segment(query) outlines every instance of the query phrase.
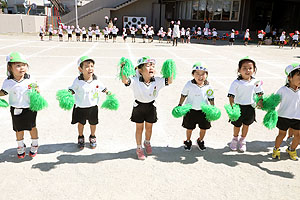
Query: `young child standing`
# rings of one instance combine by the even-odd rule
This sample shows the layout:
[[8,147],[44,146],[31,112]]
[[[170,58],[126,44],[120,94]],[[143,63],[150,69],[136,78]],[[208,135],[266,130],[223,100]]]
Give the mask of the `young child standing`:
[[105,27],[103,31],[104,33],[105,42],[109,41],[108,40],[108,39],[110,32],[108,28],[109,27]]
[[[239,105],[241,111],[241,115],[237,121],[231,122],[234,126],[233,133],[233,138],[229,146],[234,151],[238,149],[242,152],[246,151],[246,141],[245,139],[247,135],[249,127],[255,120],[255,105],[254,96],[259,94],[259,96],[263,95],[263,90],[261,84],[257,84],[258,82],[253,76],[257,70],[256,64],[253,60],[248,57],[245,57],[239,61],[238,68],[238,78],[232,82],[228,93],[229,101],[230,105],[236,104]],[[241,134],[239,141],[238,138],[241,127],[242,127]]]
[[153,27],[149,27],[148,30],[147,35],[148,39],[148,43],[152,43],[153,41],[153,33],[154,35]]
[[132,41],[132,43],[135,43],[136,31],[138,31],[134,28],[136,27],[131,27],[130,30]]
[[161,27],[160,30],[159,29],[157,36],[158,34],[159,39],[159,43],[163,42],[163,39],[165,35],[165,33],[163,29],[163,27]]
[[185,32],[186,43],[190,43],[191,35],[190,28],[187,28],[186,33]]
[[204,151],[206,148],[204,144],[204,138],[207,128],[208,130],[211,126],[210,122],[206,119],[206,115],[202,112],[201,107],[201,103],[209,104],[214,105],[214,101],[213,90],[207,81],[208,71],[207,67],[200,62],[194,64],[192,70],[192,75],[194,79],[187,82],[184,87],[182,91],[179,103],[181,107],[186,98],[186,104],[192,104],[192,109],[184,116],[182,125],[186,130],[186,135],[187,139],[184,142],[184,149],[187,151],[191,151],[192,147],[192,143],[191,138],[192,132],[196,127],[197,123],[200,129],[200,135],[196,142],[199,150]]
[[44,30],[43,26],[40,26],[40,34],[39,35],[41,39],[42,42],[43,40],[44,34]]
[[215,28],[212,29],[213,33],[212,31],[213,39],[213,44],[216,44],[216,42],[218,34]]
[[276,138],[272,156],[274,158],[278,157],[280,160],[280,146],[287,133],[287,130],[290,129],[289,131],[293,133],[293,137],[294,136],[290,145],[286,150],[292,160],[298,160],[296,149],[299,143],[300,137],[300,63],[296,63],[290,65],[286,67],[285,72],[287,76],[287,84],[281,87],[277,92],[281,97],[281,101],[280,106],[278,110],[278,118],[277,127],[279,130],[278,136]]
[[127,29],[125,28],[123,28],[123,34],[122,35],[124,43],[126,42],[127,36]]
[[143,43],[145,43],[147,32],[147,28],[146,24],[143,28],[142,26],[141,32],[142,30],[142,35]]
[[51,24],[50,23],[48,31],[49,33],[49,40],[52,40],[53,33],[53,29]]
[[297,46],[299,41],[299,31],[295,31],[295,33],[292,38],[293,42],[292,40],[292,49],[295,48],[295,50]]
[[235,39],[235,31],[233,28],[230,34],[229,43],[230,46],[233,46]]
[[283,48],[285,44],[285,38],[286,40],[285,31],[283,31],[280,37],[280,43],[279,48],[283,47],[281,48]]
[[100,33],[99,26],[96,26],[95,35],[96,33],[96,41],[98,41],[100,37]]
[[113,42],[116,42],[117,36],[117,34],[119,30],[116,26],[113,26],[112,30]]
[[202,33],[201,28],[202,27],[198,27],[197,32],[197,40],[200,40],[201,38]]
[[145,135],[146,135],[144,143],[145,150],[148,155],[152,154],[152,148],[150,142],[151,137],[152,133],[152,129],[153,123],[157,122],[157,115],[155,103],[155,99],[156,99],[160,90],[164,87],[172,83],[173,79],[173,74],[170,78],[155,77],[155,60],[148,57],[143,57],[138,60],[138,64],[137,68],[140,76],[136,76],[131,78],[127,78],[123,73],[124,65],[121,65],[122,81],[125,85],[130,87],[133,91],[135,100],[131,117],[131,121],[136,123],[136,138],[137,148],[136,152],[139,160],[144,160],[145,158],[144,152],[142,148],[142,134],[145,127]]
[[68,26],[67,29],[68,37],[68,41],[72,41],[72,37],[73,29],[71,26]]
[[181,43],[182,43],[186,42],[184,41],[185,37],[185,30],[182,26],[180,33]]
[[167,43],[171,43],[172,32],[171,28],[168,28],[167,37]]
[[59,27],[59,41],[62,42],[63,40],[63,28],[61,24]]
[[24,141],[24,130],[29,131],[31,136],[32,141],[30,150],[29,155],[31,157],[35,157],[37,153],[38,147],[38,131],[36,127],[36,120],[37,112],[29,109],[30,105],[30,100],[28,95],[30,88],[34,89],[39,92],[36,82],[32,80],[31,76],[27,73],[28,69],[28,62],[21,53],[14,52],[7,56],[7,73],[8,77],[4,81],[2,87],[0,91],[0,96],[9,95],[9,99],[10,109],[12,119],[13,129],[16,133],[16,137],[18,146],[17,151],[18,158],[24,158],[26,154],[26,146],[23,141]]
[[82,34],[82,42],[86,42],[87,37],[87,33],[84,26],[83,28],[82,26],[82,32],[81,30]]
[[244,45],[247,46],[248,44],[248,40],[249,42],[250,36],[249,29],[246,29],[246,31],[244,35]]
[[80,42],[81,30],[79,26],[78,24],[75,30],[76,38],[77,43],[79,40]]
[[260,47],[262,45],[264,36],[264,31],[262,30],[258,32],[258,42],[257,47]]
[[89,37],[88,41],[91,42],[92,42],[93,34],[94,30],[93,32],[92,27],[89,27],[88,32],[88,39]]
[[90,125],[90,129],[91,133],[89,137],[89,140],[91,148],[96,148],[97,145],[95,133],[96,129],[96,125],[98,124],[98,106],[100,98],[100,94],[101,92],[109,94],[107,88],[99,81],[94,73],[94,67],[95,61],[87,56],[82,56],[78,61],[78,69],[80,74],[74,81],[72,85],[69,89],[75,96],[75,104],[73,108],[72,119],[71,125],[78,123],[78,147],[83,150],[85,143],[83,132],[87,119]]

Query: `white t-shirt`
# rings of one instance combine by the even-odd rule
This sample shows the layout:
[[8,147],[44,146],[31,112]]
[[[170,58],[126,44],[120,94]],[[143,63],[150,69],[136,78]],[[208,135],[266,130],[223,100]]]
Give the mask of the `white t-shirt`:
[[285,41],[286,36],[285,35],[281,35],[280,37],[280,41]]
[[176,38],[180,37],[180,33],[179,26],[177,23],[175,26],[174,24],[173,33],[173,37],[178,37]]
[[98,29],[96,29],[95,32],[96,35],[100,35],[100,30]]
[[123,36],[127,36],[127,35],[126,31],[123,31]]
[[51,28],[49,28],[48,32],[51,33],[53,32],[53,29]]
[[185,34],[185,30],[181,30],[180,33],[181,36],[184,36]]
[[230,36],[231,38],[235,38],[235,33],[233,32],[231,32]]
[[249,38],[250,37],[250,33],[248,32],[246,32],[244,36],[245,38]]
[[135,35],[136,31],[135,30],[131,30],[131,34],[134,35]]
[[40,28],[40,33],[43,34],[44,32],[43,28]]
[[147,34],[148,36],[152,36],[153,35],[153,31],[152,30],[148,30]]
[[205,85],[201,87],[196,84],[195,80],[191,80],[186,83],[181,93],[182,95],[187,96],[187,98],[185,104],[190,104],[192,105],[192,109],[197,110],[201,110],[201,105],[202,103],[209,104],[208,99],[214,99],[214,95],[213,94],[214,92],[211,86],[209,85]]
[[171,37],[172,34],[172,30],[169,30],[167,34],[167,36]]
[[[134,95],[135,100],[136,100],[143,103],[148,103],[154,101],[157,97],[160,89],[166,86],[167,80],[166,78],[158,77],[154,77],[152,81],[151,81],[149,85],[147,85],[143,82],[142,77],[138,77],[136,76],[129,79],[129,87],[132,88]],[[134,103],[134,107],[136,107],[138,105],[135,101]]]
[[27,74],[25,74],[24,79],[19,82],[18,82],[11,77],[8,78],[4,80],[2,87],[2,91],[3,89],[9,96],[9,104],[14,107],[17,108],[29,108],[30,103],[30,99],[29,98],[28,93],[31,88],[34,88],[34,85],[37,86],[36,82]]
[[280,106],[278,110],[278,116],[290,119],[295,119],[300,120],[300,91],[299,89],[296,91],[289,87],[285,86],[283,86],[278,90],[276,94],[279,94],[281,97],[281,101]]
[[86,34],[86,30],[84,30],[83,29],[82,34]]
[[214,38],[215,37],[217,36],[217,32],[215,31],[212,32]]
[[81,30],[78,28],[76,28],[75,31],[75,33],[80,33]]
[[299,39],[299,35],[295,34],[294,34],[292,38],[294,40],[298,40]]
[[263,33],[259,33],[258,36],[259,39],[263,39],[264,35]]
[[70,34],[72,34],[73,30],[74,29],[67,29],[67,33]]
[[202,33],[202,31],[200,29],[198,32],[197,30],[197,35],[199,35],[199,37]]
[[142,34],[145,35],[146,35],[146,28],[142,28]]
[[109,33],[109,30],[106,30],[105,28],[104,33],[106,35],[110,34]]
[[186,31],[185,35],[188,37],[190,37],[190,31]]
[[63,33],[63,32],[62,28],[59,28],[59,34],[62,35]]
[[237,79],[233,81],[230,87],[228,94],[230,95],[234,95],[234,103],[242,105],[252,105],[255,103],[254,99],[255,95],[259,93],[263,93],[263,90],[260,83],[261,82],[254,78],[253,78],[249,81],[243,80],[239,80]]
[[117,28],[113,28],[112,30],[112,34],[117,34],[118,30]]
[[93,35],[93,31],[91,30],[92,31],[88,31],[88,36],[92,36]]
[[91,107],[97,105],[98,105],[100,97],[100,92],[104,92],[106,91],[106,87],[98,80],[97,80],[95,76],[92,81],[88,82],[84,80],[82,75],[75,79],[72,85],[69,89],[75,92],[75,103],[76,107],[84,108]]

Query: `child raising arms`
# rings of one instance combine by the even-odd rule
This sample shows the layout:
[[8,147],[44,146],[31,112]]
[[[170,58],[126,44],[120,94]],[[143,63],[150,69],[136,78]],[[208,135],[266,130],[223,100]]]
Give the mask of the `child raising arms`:
[[[234,103],[235,104],[239,105],[241,111],[241,115],[237,121],[231,122],[234,126],[233,134],[233,138],[229,146],[234,151],[238,149],[242,152],[246,151],[246,141],[245,139],[247,135],[249,127],[255,120],[255,105],[254,96],[259,94],[259,96],[263,95],[263,91],[261,86],[261,82],[256,80],[253,76],[256,73],[257,69],[256,65],[254,61],[247,56],[239,61],[238,68],[238,73],[239,75],[237,79],[233,81],[228,92],[229,102],[232,107]],[[238,140],[239,133],[242,126],[242,133],[240,139]]]
[[280,160],[280,146],[287,133],[287,130],[290,129],[289,131],[293,133],[294,137],[292,140],[291,144],[286,150],[290,156],[291,160],[298,160],[296,149],[299,143],[300,135],[300,63],[296,63],[290,65],[286,67],[285,72],[287,76],[287,84],[281,87],[277,92],[281,97],[281,101],[280,106],[278,110],[278,118],[277,127],[279,130],[278,136],[276,138],[272,156],[274,158],[278,157]]
[[127,78],[124,74],[124,65],[121,64],[122,81],[125,85],[130,87],[133,91],[135,100],[131,117],[131,121],[136,123],[136,138],[137,148],[136,152],[139,160],[144,160],[145,158],[144,152],[142,148],[142,134],[145,127],[145,135],[146,135],[144,143],[145,150],[148,155],[152,154],[152,149],[150,143],[152,133],[152,129],[153,123],[157,122],[157,115],[155,103],[155,100],[157,97],[160,89],[172,83],[174,73],[170,78],[155,77],[155,60],[148,57],[143,57],[138,60],[138,64],[137,69],[140,76],[135,76],[131,78]]

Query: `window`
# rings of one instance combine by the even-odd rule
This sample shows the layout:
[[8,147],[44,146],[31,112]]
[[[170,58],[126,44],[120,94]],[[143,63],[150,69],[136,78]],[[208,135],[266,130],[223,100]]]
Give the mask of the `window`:
[[193,20],[203,20],[226,21],[238,21],[239,19],[241,0],[192,0],[194,1],[181,0],[181,1],[177,3],[178,7],[178,18],[182,19]]

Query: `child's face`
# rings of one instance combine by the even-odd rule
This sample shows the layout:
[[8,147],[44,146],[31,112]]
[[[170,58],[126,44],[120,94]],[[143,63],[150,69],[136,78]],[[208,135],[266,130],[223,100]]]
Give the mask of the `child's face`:
[[295,89],[300,88],[300,73],[296,73],[293,77],[288,77],[289,83],[290,86]]
[[94,63],[90,61],[84,61],[82,65],[82,69],[81,67],[78,68],[79,70],[83,75],[85,79],[91,79],[94,73]]
[[15,62],[10,64],[12,65],[8,68],[10,68],[9,71],[11,71],[15,79],[16,78],[20,78],[24,77],[25,73],[27,73],[28,69],[28,65],[24,63],[20,62]]
[[198,85],[203,85],[205,80],[207,79],[207,72],[203,70],[195,70],[193,74],[192,74],[195,80]]
[[147,63],[145,63],[143,67],[140,69],[140,73],[141,73],[143,77],[154,77],[156,71],[155,68],[155,64],[151,62]]
[[252,62],[248,61],[249,62],[244,62],[238,72],[240,73],[243,79],[247,80],[251,79],[251,77],[255,72],[255,68]]

